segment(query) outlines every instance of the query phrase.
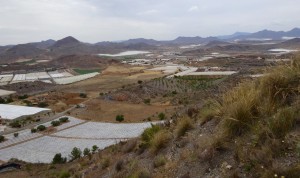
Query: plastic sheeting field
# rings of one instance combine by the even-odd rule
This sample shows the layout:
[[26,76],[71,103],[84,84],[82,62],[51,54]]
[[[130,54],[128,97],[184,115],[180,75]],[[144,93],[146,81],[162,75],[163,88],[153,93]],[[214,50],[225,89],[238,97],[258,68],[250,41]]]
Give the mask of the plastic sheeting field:
[[[9,139],[0,145],[0,160],[5,161],[15,158],[28,162],[37,163],[50,163],[56,153],[61,153],[63,157],[68,157],[73,148],[77,147],[82,150],[85,148],[90,148],[95,145],[102,149],[126,139],[137,137],[142,134],[143,130],[151,126],[150,122],[144,123],[120,124],[89,122],[85,122],[78,119],[69,117],[70,121],[56,128],[57,130],[55,133],[44,135],[42,133],[32,134],[27,130],[20,132],[19,138],[14,138],[12,134],[5,136]],[[45,124],[43,124],[48,126],[50,122]],[[154,124],[159,122],[152,122]]]
[[63,78],[58,78],[54,79],[55,83],[60,84],[69,84],[77,82],[91,78],[99,74],[98,72],[96,72],[92,73],[86,74],[75,76]]

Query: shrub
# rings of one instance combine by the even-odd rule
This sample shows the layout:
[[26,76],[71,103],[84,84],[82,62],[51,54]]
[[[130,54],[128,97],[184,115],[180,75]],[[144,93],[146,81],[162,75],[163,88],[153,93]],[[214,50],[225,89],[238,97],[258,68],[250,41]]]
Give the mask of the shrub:
[[1,135],[0,136],[0,142],[1,142],[5,141],[5,137]]
[[78,148],[76,147],[75,146],[71,152],[71,156],[70,154],[71,160],[73,160],[77,159],[81,157],[82,151]]
[[65,163],[67,159],[64,157],[62,157],[61,153],[56,153],[58,154],[55,154],[54,158],[53,156],[52,164],[60,164]]
[[176,132],[177,138],[184,136],[187,131],[193,128],[192,122],[191,119],[187,118],[182,118],[179,122],[176,127]]
[[140,84],[142,84],[144,82],[140,80],[139,79],[137,83]]
[[64,123],[68,121],[70,119],[67,117],[61,117],[63,118],[59,118],[59,121],[62,123]]
[[281,138],[285,136],[292,128],[295,124],[296,116],[296,112],[297,112],[294,108],[288,107],[289,108],[285,108],[278,111],[274,117],[270,119],[269,123],[269,127],[276,138]]
[[108,168],[106,167],[109,167],[110,163],[110,159],[108,158],[104,158],[101,162],[102,167],[101,165],[102,169]]
[[116,117],[116,121],[120,122],[124,121],[124,115],[117,115]]
[[161,120],[165,120],[166,119],[166,115],[165,114],[161,112],[160,114],[159,112],[158,118]]
[[146,144],[150,143],[150,142],[156,133],[160,131],[160,126],[156,125],[152,125],[151,128],[148,128],[143,131],[145,132],[143,132],[141,137],[143,142],[147,143]]
[[200,114],[199,114],[200,116],[201,124],[203,124],[209,121],[215,117],[215,116],[219,116],[221,113],[221,106],[219,102],[215,100],[207,100],[204,105],[200,110]]
[[24,94],[26,95],[18,96],[19,97],[17,98],[22,100],[28,98],[28,95]]
[[86,156],[90,155],[91,151],[89,148],[85,148],[83,152],[83,155]]
[[94,153],[95,152],[99,149],[97,145],[93,145],[92,148],[92,152]]
[[14,137],[18,137],[19,135],[19,133],[14,133]]
[[157,168],[165,165],[166,164],[166,160],[164,156],[160,155],[156,157],[155,158],[153,164],[154,168]]
[[119,172],[120,171],[122,170],[124,164],[123,160],[119,160],[116,164],[115,166],[115,170]]
[[39,125],[37,128],[38,131],[42,131],[46,130],[46,126],[42,125]]
[[146,104],[150,104],[151,100],[152,99],[144,99],[144,103]]
[[53,121],[52,120],[51,125],[55,127],[60,125],[60,121]]
[[160,150],[165,147],[170,140],[171,138],[170,134],[165,130],[162,130],[160,131],[154,135],[154,136],[150,143],[151,149],[154,153],[158,152]]
[[222,110],[225,116],[225,126],[228,136],[240,135],[244,133],[250,129],[251,125],[256,121],[258,112],[259,98],[258,91],[257,91],[253,82],[246,82],[241,84],[236,88],[225,94],[223,101],[223,105]]
[[36,133],[37,131],[37,129],[33,128],[31,129],[31,133]]
[[71,177],[70,173],[68,171],[62,170],[59,175],[59,178],[67,178]]
[[9,125],[14,128],[20,128],[21,126],[20,122],[18,121],[14,121],[9,124]]
[[80,93],[79,97],[80,96],[82,98],[87,98],[87,94],[83,93]]
[[37,106],[43,108],[48,107],[46,106],[50,106],[45,102],[40,102],[40,104],[39,102]]

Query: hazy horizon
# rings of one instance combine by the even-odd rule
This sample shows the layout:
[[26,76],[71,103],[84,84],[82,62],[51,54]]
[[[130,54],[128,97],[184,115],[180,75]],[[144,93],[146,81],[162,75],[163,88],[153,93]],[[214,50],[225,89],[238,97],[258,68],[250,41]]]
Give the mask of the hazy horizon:
[[238,0],[230,0],[219,2],[216,0],[189,0],[185,1],[173,0],[166,0],[162,1],[154,0],[113,0],[107,1],[85,0],[9,0],[11,1],[0,0],[0,45],[18,44],[22,43],[35,42],[50,39],[58,40],[68,36],[72,36],[81,41],[90,43],[94,43],[102,41],[120,41],[135,38],[143,38],[159,40],[171,40],[181,36],[199,36],[203,37],[224,35],[228,35],[238,32],[254,32],[266,29],[277,31],[287,31],[300,26],[300,22],[297,18],[300,2],[295,0],[288,0],[284,1],[274,0],[255,0],[246,2]]

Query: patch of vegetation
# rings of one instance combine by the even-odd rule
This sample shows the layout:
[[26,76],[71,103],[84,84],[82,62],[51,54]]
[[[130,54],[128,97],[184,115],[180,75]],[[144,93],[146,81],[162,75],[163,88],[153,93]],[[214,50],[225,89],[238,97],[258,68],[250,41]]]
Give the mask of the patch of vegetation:
[[166,118],[166,117],[165,113],[162,112],[158,114],[158,118],[161,120],[165,120]]
[[81,93],[78,95],[82,98],[87,98],[87,94],[85,93]]
[[44,102],[39,102],[37,106],[41,108],[44,108],[49,106],[48,103]]
[[80,148],[74,147],[71,152],[70,157],[72,161],[76,159],[79,159],[81,157],[82,153],[83,152],[79,149]]
[[168,143],[171,139],[171,134],[165,130],[162,130],[160,131],[154,135],[151,141],[150,142],[150,147],[152,152],[156,153],[163,148],[167,146]]
[[60,125],[62,123],[59,121],[52,121],[51,124],[52,126],[56,127]]
[[100,69],[79,69],[77,68],[72,70],[76,71],[75,72],[81,75],[86,74],[97,72],[100,72]]
[[180,119],[179,122],[176,127],[176,134],[177,138],[179,138],[185,135],[187,131],[193,128],[193,125],[191,119],[185,117],[185,118]]
[[47,127],[43,125],[39,125],[37,128],[38,131],[43,131],[47,129]]
[[18,137],[19,135],[20,134],[16,132],[15,134],[14,132],[14,137]]
[[59,121],[62,123],[68,122],[69,118],[67,117],[61,117],[63,118],[59,118]]
[[124,121],[124,115],[117,115],[116,117],[116,121],[120,122]]
[[5,137],[2,135],[0,135],[0,143],[5,141]]
[[61,153],[56,153],[58,154],[55,154],[54,158],[53,156],[52,164],[62,164],[66,162],[67,160],[67,158],[63,157],[62,157]]
[[153,163],[154,168],[157,168],[165,165],[166,163],[166,158],[164,156],[160,155],[156,157],[155,156]]

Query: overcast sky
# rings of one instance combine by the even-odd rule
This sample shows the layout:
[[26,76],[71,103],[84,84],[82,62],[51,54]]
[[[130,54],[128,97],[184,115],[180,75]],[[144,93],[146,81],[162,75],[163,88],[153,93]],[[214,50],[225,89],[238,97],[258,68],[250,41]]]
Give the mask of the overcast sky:
[[295,27],[300,27],[299,13],[300,11],[300,0],[0,0],[0,44],[12,44],[53,39],[57,40],[70,35],[84,42],[92,42],[120,40],[142,37],[160,40],[173,39],[179,36],[209,36],[230,34],[237,31],[254,32],[264,29],[279,30],[289,30]]

